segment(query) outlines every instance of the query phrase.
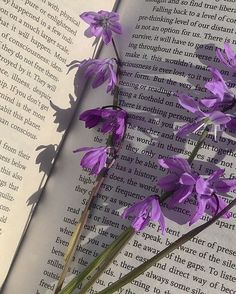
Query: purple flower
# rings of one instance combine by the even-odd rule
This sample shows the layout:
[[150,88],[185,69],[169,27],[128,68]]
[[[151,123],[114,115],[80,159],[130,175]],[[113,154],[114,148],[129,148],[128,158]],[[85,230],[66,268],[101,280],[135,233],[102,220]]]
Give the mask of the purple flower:
[[146,198],[146,199],[136,203],[130,207],[129,207],[125,209],[122,215],[123,218],[127,218],[129,215],[133,216],[133,220],[131,225],[134,229],[137,233],[138,232],[144,229],[152,219],[154,221],[159,221],[163,235],[165,231],[165,222],[163,213],[162,213],[160,205],[158,200],[156,196],[153,195]]
[[73,151],[75,153],[83,151],[87,151],[83,157],[81,161],[81,165],[83,168],[87,168],[91,169],[91,174],[99,174],[99,173],[106,165],[107,158],[108,156],[108,152],[109,148],[107,147],[84,147]]
[[231,119],[226,125],[227,129],[228,129],[233,132],[236,132],[236,117],[231,117]]
[[183,137],[189,134],[197,131],[202,128],[205,128],[206,126],[213,127],[214,131],[215,141],[216,139],[218,129],[219,130],[223,130],[226,126],[227,128],[227,123],[231,120],[231,116],[227,115],[220,111],[214,111],[214,110],[207,112],[207,113],[200,110],[198,102],[195,101],[192,97],[182,94],[183,95],[179,95],[179,102],[184,108],[193,113],[197,116],[197,119],[192,123],[188,123],[183,126],[177,131],[176,135]]
[[197,177],[197,175],[192,171],[190,166],[187,160],[176,156],[171,158],[161,159],[157,162],[164,168],[170,169],[172,173],[162,178],[158,181],[158,185],[164,190],[168,192],[174,192],[169,202],[169,207],[174,207],[175,204],[183,202],[187,198],[191,195],[194,190],[195,184]]
[[86,12],[80,15],[80,16],[84,21],[90,25],[88,29],[84,32],[85,36],[89,37],[89,38],[93,36],[98,37],[102,37],[103,40],[106,45],[110,43],[112,39],[112,32],[114,32],[118,34],[122,34],[122,30],[121,25],[119,22],[119,14],[114,12],[110,12],[101,10],[102,11],[96,12]]
[[98,123],[100,123],[102,119],[102,109],[100,108],[94,108],[96,109],[91,109],[83,112],[80,116],[80,120],[85,121],[85,127],[90,129],[91,128],[95,127]]
[[[225,202],[218,194],[224,194],[232,190],[236,187],[236,180],[224,179],[219,178],[224,174],[224,169],[218,169],[207,179],[202,178],[201,176],[197,179],[196,184],[196,188],[198,204],[197,210],[190,221],[190,225],[194,223],[201,218],[205,211],[207,206],[209,206],[213,213],[217,213],[226,207],[227,204]],[[223,217],[228,219],[230,216],[230,212],[226,212]]]
[[225,56],[221,51],[221,49],[217,48],[216,53],[217,57],[219,58],[222,63],[228,67],[232,68],[235,72],[236,70],[236,55],[228,43],[225,42],[224,44]]
[[213,107],[218,108],[219,108],[219,106],[223,107],[227,107],[232,104],[234,99],[235,99],[234,95],[228,87],[221,74],[217,69],[209,67],[210,72],[211,70],[212,76],[212,80],[208,82],[205,84],[205,88],[209,90],[214,96],[201,99],[201,103],[205,106],[209,108]]
[[115,143],[119,143],[122,139],[123,138],[126,126],[127,114],[127,112],[123,110],[119,109],[97,108],[89,110],[88,110],[84,112],[80,115],[80,119],[84,121],[85,121],[85,125],[87,128],[91,128],[95,126],[100,123],[104,123],[102,125],[101,132],[105,133],[112,132],[113,132],[114,136],[114,141]]
[[92,59],[84,60],[84,61],[80,63],[80,68],[86,68],[85,73],[85,77],[88,78],[95,76],[91,86],[94,88],[96,88],[103,84],[104,82],[108,80],[107,93],[114,89],[114,88],[117,83],[117,78],[114,69],[117,66],[116,61],[114,58],[111,59],[107,58],[103,60],[101,59]]
[[104,123],[101,130],[104,133],[110,132],[112,131],[114,135],[114,142],[117,143],[121,141],[124,135],[124,133],[126,128],[127,112],[123,110],[117,110],[107,109],[103,109],[102,114],[102,118],[104,119]]

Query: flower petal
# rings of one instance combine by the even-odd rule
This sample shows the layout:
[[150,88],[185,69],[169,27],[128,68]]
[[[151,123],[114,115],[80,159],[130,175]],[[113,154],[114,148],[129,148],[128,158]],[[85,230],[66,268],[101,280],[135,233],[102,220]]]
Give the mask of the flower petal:
[[193,190],[193,187],[191,186],[181,186],[179,189],[174,192],[172,197],[170,199],[169,203],[169,207],[172,208],[178,203],[182,203],[184,200],[190,196]]
[[177,175],[173,174],[169,174],[171,175],[168,175],[160,179],[159,180],[157,184],[164,190],[167,191],[173,191],[176,187],[176,186],[178,183],[178,179],[179,179]]
[[204,127],[204,125],[203,121],[195,121],[197,122],[189,123],[188,123],[179,128],[176,133],[176,136],[183,137],[184,137],[189,134],[192,133],[193,133],[198,130],[202,127]]
[[184,94],[180,94],[177,96],[179,96],[178,100],[181,106],[188,110],[189,111],[193,113],[195,113],[199,111],[200,111],[199,106],[199,104],[190,96],[188,96]]
[[194,185],[196,181],[196,180],[191,174],[184,172],[186,173],[183,173],[179,180],[179,183],[185,185]]
[[204,198],[198,197],[198,203],[197,208],[195,213],[191,218],[189,224],[190,225],[191,225],[198,221],[203,215],[205,211],[207,202],[207,198]]
[[215,111],[211,113],[210,112],[209,118],[214,124],[219,125],[223,125],[229,122],[232,119],[229,116],[219,111]]
[[195,188],[197,193],[200,195],[210,195],[212,194],[212,190],[209,186],[209,182],[200,176],[198,179],[197,179]]
[[170,169],[174,172],[178,174],[182,174],[184,172],[191,172],[191,168],[187,160],[183,158],[176,156],[174,156],[172,157],[158,160],[158,162],[163,168]]
[[224,180],[221,180],[216,183],[215,183],[214,187],[217,193],[222,194],[229,192],[235,189],[236,187],[236,180],[233,180],[228,179]]

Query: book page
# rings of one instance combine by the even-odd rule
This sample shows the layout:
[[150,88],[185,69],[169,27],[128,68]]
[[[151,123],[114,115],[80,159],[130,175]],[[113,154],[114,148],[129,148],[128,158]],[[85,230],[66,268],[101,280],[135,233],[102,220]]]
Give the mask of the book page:
[[79,16],[83,11],[101,7],[111,9],[113,2],[99,1],[78,1],[68,1],[42,0],[38,1],[32,0],[17,1],[13,0],[0,0],[0,25],[1,29],[0,40],[0,156],[0,262],[1,266],[0,275],[0,285],[5,278],[23,231],[37,202],[58,150],[60,140],[70,121],[76,105],[76,101],[82,88],[77,89],[73,87],[73,79],[67,75],[67,64],[76,59],[82,60],[92,56],[94,48],[92,46],[93,40],[84,37],[85,24],[80,22]]
[[[235,32],[234,15],[234,3],[227,1],[167,1],[130,0],[121,2],[119,10],[124,31],[123,38],[115,38],[123,63],[120,85],[120,105],[129,112],[128,126],[125,142],[116,163],[110,171],[94,206],[79,245],[68,275],[68,281],[87,265],[130,224],[128,220],[121,219],[120,214],[127,205],[142,199],[146,196],[161,192],[155,182],[166,173],[157,163],[157,158],[178,154],[187,157],[193,148],[199,135],[193,134],[184,140],[174,136],[174,129],[186,122],[194,118],[177,103],[176,92],[182,92],[200,98],[206,96],[204,84],[210,77],[207,66],[217,66],[228,80],[233,81],[232,73],[219,63],[215,55],[216,46],[223,48],[223,41],[231,39],[235,50],[234,37]],[[54,293],[55,286],[63,267],[63,256],[78,219],[86,203],[95,178],[79,167],[82,154],[73,154],[72,151],[82,146],[98,146],[106,143],[106,137],[93,129],[87,130],[78,118],[80,113],[90,108],[111,104],[112,97],[105,94],[105,86],[95,90],[87,90],[81,102],[78,113],[59,159],[51,176],[42,200],[33,219],[21,250],[3,293],[10,294],[17,291],[28,294]],[[221,219],[214,225],[169,255],[131,283],[117,292],[126,294],[147,293],[170,294],[180,293],[202,294],[231,293],[235,292],[235,209],[230,220]],[[88,293],[96,293],[160,251],[190,229],[188,223],[191,213],[197,208],[194,198],[171,210],[163,207],[167,225],[166,234],[162,237],[158,223],[151,223],[149,227],[135,236]],[[235,178],[235,143],[233,134],[223,133],[218,142],[214,142],[214,136],[210,134],[200,151],[193,165],[203,175],[210,174],[214,168],[213,163],[225,169],[226,177]],[[102,52],[102,57],[113,56],[112,49],[106,47]],[[201,221],[205,221],[211,217],[206,214]],[[26,282],[22,284],[23,277],[28,277]],[[236,194],[231,193],[227,201]]]

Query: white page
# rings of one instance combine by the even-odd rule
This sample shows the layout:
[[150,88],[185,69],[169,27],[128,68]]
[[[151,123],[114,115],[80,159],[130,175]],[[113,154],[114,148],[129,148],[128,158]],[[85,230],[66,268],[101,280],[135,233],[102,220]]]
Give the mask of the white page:
[[[122,106],[126,105],[130,114],[127,136],[118,161],[110,172],[102,190],[81,243],[88,250],[84,253],[79,245],[68,279],[94,258],[116,235],[130,223],[121,219],[116,213],[123,211],[124,202],[133,203],[139,198],[156,193],[156,180],[164,174],[157,164],[153,164],[155,157],[181,153],[184,148],[190,151],[197,136],[191,136],[187,145],[173,136],[173,125],[184,123],[182,117],[188,118],[190,114],[176,105],[176,98],[169,91],[186,92],[188,85],[201,85],[205,84],[202,77],[210,77],[209,73],[201,68],[202,64],[198,59],[184,56],[186,50],[194,55],[196,44],[205,44],[210,41],[205,38],[206,29],[188,26],[189,17],[173,14],[175,8],[185,11],[182,5],[144,1],[122,1],[119,11],[121,15],[125,33],[122,39],[115,38],[123,59],[129,66],[123,68],[120,97]],[[45,192],[17,261],[3,293],[10,294],[19,289],[24,293],[52,293],[63,263],[62,256],[77,218],[86,200],[94,178],[79,168],[80,156],[75,156],[71,151],[79,147],[99,145],[97,136],[102,137],[105,144],[105,137],[93,130],[85,130],[82,122],[77,119],[74,123],[61,155]],[[176,293],[209,294],[225,292],[234,289],[235,265],[234,251],[235,235],[235,216],[229,221],[220,221],[205,232],[172,254],[133,282],[122,289],[119,293]],[[188,214],[196,208],[192,201],[177,209],[170,211],[164,209],[168,228],[165,236],[161,236],[158,224],[151,224],[147,230],[135,236],[118,257],[111,267],[88,293],[95,293],[120,277],[167,245],[189,229],[187,222],[189,218]],[[226,176],[234,175],[235,162],[234,157],[234,142],[229,140],[230,136],[224,134],[217,145],[209,138],[193,166],[200,168],[202,173],[209,173],[212,164],[202,162],[213,158],[218,159],[218,167],[226,167]],[[110,104],[112,97],[104,95],[105,87],[88,91],[83,98],[79,113],[90,108]],[[214,19],[202,20],[196,13],[210,13],[209,8],[200,9],[189,5],[190,1],[185,1],[187,12],[192,11],[199,19],[199,23],[211,26],[215,23]],[[181,32],[184,28],[192,33],[200,33],[201,38],[162,32],[171,28]],[[197,51],[202,60],[208,56],[215,57],[214,47],[207,45],[208,49]],[[223,39],[219,42],[213,42],[217,46],[223,46],[224,37],[230,37],[233,32],[210,33]],[[220,5],[211,0],[209,3],[218,6],[210,14],[221,16],[226,13],[217,11]],[[177,45],[173,43],[178,38],[194,45]],[[226,156],[220,156],[228,141],[230,153]],[[140,44],[157,46],[157,49],[142,49]],[[204,93],[188,90],[189,94],[203,97]],[[137,41],[130,37],[135,33],[144,35]],[[31,273],[27,283],[22,285],[22,277],[26,276]],[[111,50],[105,48],[103,56],[112,56]],[[154,35],[158,37],[171,37],[171,39],[154,40]],[[156,52],[159,45],[165,49],[166,53]],[[172,65],[168,64],[165,58],[177,60]],[[159,27],[157,33],[151,32],[152,26]],[[215,157],[217,149],[210,146],[219,146],[219,157]],[[146,139],[151,142],[138,142],[137,138]],[[227,27],[234,31],[234,26],[227,22]],[[153,13],[159,20],[151,21]],[[155,5],[160,10],[152,13]],[[182,26],[180,19],[186,22]],[[152,39],[147,41],[150,34]],[[24,269],[23,264],[29,265]],[[226,4],[232,8],[233,4]],[[227,16],[232,17],[230,11]],[[114,174],[119,178],[114,179]]]
[[94,6],[112,8],[112,2],[100,1],[98,5],[96,1],[74,1],[12,1],[0,0],[0,25],[1,29],[0,44],[0,133],[0,208],[0,285],[6,276],[24,228],[40,194],[51,167],[53,159],[58,149],[58,145],[73,113],[79,93],[83,88],[73,89],[73,79],[66,74],[68,69],[66,65],[77,57],[80,61],[93,55],[94,48],[92,46],[93,40],[84,37],[85,24],[80,22],[79,15],[85,10],[92,10]]

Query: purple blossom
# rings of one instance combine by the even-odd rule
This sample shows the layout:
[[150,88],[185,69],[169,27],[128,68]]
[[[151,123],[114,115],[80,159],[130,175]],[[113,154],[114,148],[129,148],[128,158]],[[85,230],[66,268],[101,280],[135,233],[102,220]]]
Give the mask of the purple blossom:
[[92,83],[92,87],[95,88],[99,87],[101,85],[108,80],[107,92],[108,92],[114,89],[117,82],[116,69],[117,71],[117,63],[115,58],[107,58],[105,59],[91,59],[80,61],[76,60],[72,61],[69,65],[66,65],[69,67],[68,72],[75,68],[81,69],[85,69],[85,77],[90,78],[94,75],[94,79]]
[[109,147],[84,147],[73,151],[75,153],[83,151],[87,151],[83,157],[80,164],[83,168],[87,168],[91,169],[91,174],[95,174],[98,175],[101,170],[106,166],[106,162],[107,160]]
[[103,40],[106,45],[110,43],[112,39],[112,32],[119,34],[122,34],[122,28],[120,23],[119,22],[119,14],[114,12],[110,12],[101,10],[102,11],[96,12],[85,12],[79,16],[85,21],[85,22],[89,24],[89,28],[84,32],[85,36],[89,37],[89,38],[94,36],[100,38],[98,37],[102,37]]
[[84,60],[84,61],[80,63],[80,68],[85,69],[85,77],[88,78],[94,76],[94,79],[92,83],[92,87],[95,88],[99,87],[101,85],[108,80],[107,93],[114,89],[115,85],[117,84],[117,80],[116,73],[114,69],[117,65],[116,60],[113,58],[110,59],[108,58],[104,59],[92,59]]
[[94,108],[96,109],[92,109],[85,111],[81,114],[79,119],[83,121],[85,121],[85,127],[90,129],[91,128],[95,127],[97,124],[101,122],[102,118],[102,108]]
[[236,55],[228,43],[225,42],[224,45],[225,54],[222,53],[221,49],[217,48],[216,53],[217,57],[219,58],[222,63],[228,67],[232,68],[235,72],[236,70]]
[[203,99],[201,99],[201,103],[205,106],[209,108],[213,107],[216,108],[223,107],[227,107],[232,104],[235,99],[234,95],[230,89],[228,87],[221,74],[217,69],[209,67],[210,72],[211,70],[212,76],[212,80],[208,82],[205,84],[205,88],[209,90],[214,96],[212,97],[207,97]]
[[114,142],[117,143],[121,141],[124,135],[126,127],[127,113],[127,112],[123,110],[103,109],[102,113],[102,117],[104,121],[104,123],[101,130],[104,133],[110,132],[112,131],[114,135]]
[[84,121],[85,121],[85,125],[87,128],[91,128],[95,126],[100,123],[102,123],[101,132],[105,133],[112,132],[113,132],[114,136],[114,141],[115,143],[119,143],[122,139],[123,138],[126,126],[127,114],[127,112],[123,110],[119,109],[97,108],[89,110],[88,110],[84,112],[80,115],[80,119]]
[[227,128],[227,123],[230,122],[231,118],[230,116],[220,111],[215,110],[217,111],[212,110],[206,113],[206,112],[201,111],[199,107],[199,103],[195,101],[192,97],[183,94],[179,95],[179,102],[184,108],[193,113],[197,116],[197,119],[192,123],[188,123],[183,126],[177,131],[176,135],[183,137],[189,134],[197,131],[202,128],[209,126],[209,127],[213,127],[214,131],[215,141],[216,139],[218,129],[219,130],[223,130],[226,126]]
[[226,125],[227,129],[228,129],[233,132],[235,132],[236,130],[236,117],[231,117],[231,119]]
[[134,229],[137,233],[138,232],[144,229],[148,224],[151,220],[156,221],[158,221],[161,227],[162,232],[164,235],[165,229],[165,222],[163,213],[162,213],[160,205],[158,200],[156,196],[153,195],[146,198],[146,199],[136,203],[130,207],[126,208],[123,213],[121,217],[126,218],[130,215],[133,216],[133,220],[131,225]]
[[197,175],[192,171],[190,166],[187,160],[176,156],[171,158],[161,159],[157,162],[164,168],[172,170],[170,174],[162,178],[158,181],[158,185],[164,190],[168,192],[174,192],[169,202],[169,207],[174,207],[175,204],[183,202],[187,198],[191,195],[194,190],[195,184],[196,183]]
[[[207,180],[200,176],[196,182],[196,189],[198,204],[197,210],[190,221],[190,225],[194,223],[201,218],[205,211],[207,206],[209,206],[213,213],[218,213],[228,205],[225,202],[218,194],[224,194],[229,192],[236,188],[236,180],[225,179],[220,178],[224,173],[224,169],[217,169]],[[230,212],[226,212],[223,217],[228,219],[230,216]]]

